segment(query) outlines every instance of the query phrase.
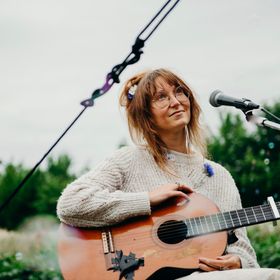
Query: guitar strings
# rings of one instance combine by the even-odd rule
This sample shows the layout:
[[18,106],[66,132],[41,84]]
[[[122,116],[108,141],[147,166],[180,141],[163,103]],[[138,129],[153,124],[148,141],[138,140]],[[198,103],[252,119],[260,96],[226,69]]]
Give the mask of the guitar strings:
[[[260,217],[262,222],[266,222],[266,220],[273,219],[274,217],[271,211],[266,211],[271,209],[266,209],[263,213],[267,215],[266,219],[262,214],[255,214],[247,215],[249,222],[244,222],[241,227],[240,220],[241,219],[231,217],[230,219],[224,217],[227,222],[226,227],[222,227],[220,222],[219,224],[219,218],[217,223],[213,223],[210,217],[210,220],[209,218],[210,216],[214,216],[215,215],[203,216],[202,217],[208,217],[208,221],[202,222],[197,226],[198,223],[195,223],[194,220],[200,218],[200,217],[195,217],[188,219],[183,220],[187,222],[186,226],[192,231],[192,235],[201,234],[220,231],[222,230],[226,230],[230,228],[231,228],[228,224],[233,225],[234,228],[243,227],[250,224],[255,222],[260,223],[255,219],[260,220]],[[162,237],[176,234],[176,232],[180,233],[185,231],[185,229],[181,230],[182,229],[173,229],[179,226],[174,225],[170,225],[166,224],[168,225],[162,225],[163,229],[161,231],[161,235]],[[145,232],[138,232],[138,234],[142,234]],[[216,215],[222,214],[220,213],[216,213]],[[195,230],[191,229],[193,228],[197,229]]]
[[[197,233],[192,229],[193,234],[189,235],[194,237],[199,235],[206,234],[214,233],[220,231],[224,231],[228,229],[228,227],[224,229],[218,226],[219,222],[214,224],[212,221],[209,226],[207,222],[198,226],[195,224],[188,223],[188,221],[193,220],[200,217],[193,217],[189,219],[185,219],[188,229],[190,224],[195,228]],[[250,223],[256,222],[259,223],[256,219],[261,219],[262,222],[265,222],[270,219],[274,218],[269,205],[263,205],[263,213],[255,213],[247,215],[249,222],[253,217],[253,222]],[[186,229],[179,229],[181,228],[174,229],[177,225],[162,225],[163,229],[161,231],[161,237],[164,238],[173,237],[175,238],[183,235],[181,233],[185,233]],[[238,223],[234,228],[246,226],[247,222],[240,226],[240,219],[231,217],[231,219],[224,219],[230,221],[230,224],[237,222]],[[148,234],[150,239],[150,232],[146,231],[137,232],[139,233],[133,234],[133,238],[137,238],[137,235],[142,236],[137,240],[143,240],[147,238],[142,235],[144,234]],[[219,212],[213,215],[203,216],[205,217],[216,216],[225,214],[220,212]],[[203,229],[203,226],[207,228],[208,225],[208,228],[206,231]],[[225,213],[233,213],[231,211]],[[123,237],[123,238],[127,238],[127,235]],[[263,215],[265,213],[266,217]],[[202,232],[201,230],[202,227]]]

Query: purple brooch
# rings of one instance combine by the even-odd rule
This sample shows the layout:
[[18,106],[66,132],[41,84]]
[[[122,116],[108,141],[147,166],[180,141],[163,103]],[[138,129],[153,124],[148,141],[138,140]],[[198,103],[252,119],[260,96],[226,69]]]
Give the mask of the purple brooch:
[[212,167],[209,163],[204,163],[204,170],[208,177],[212,177],[214,175],[214,171]]

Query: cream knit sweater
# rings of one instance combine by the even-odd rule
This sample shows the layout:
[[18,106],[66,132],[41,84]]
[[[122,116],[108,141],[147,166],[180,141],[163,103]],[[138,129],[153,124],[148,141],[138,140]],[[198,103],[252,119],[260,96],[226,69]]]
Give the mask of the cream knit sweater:
[[[145,147],[124,147],[119,150],[111,157],[106,160],[94,170],[87,173],[67,186],[59,199],[57,206],[57,214],[61,221],[67,224],[80,227],[97,227],[106,226],[120,222],[132,216],[145,215],[151,215],[151,210],[148,192],[163,184],[179,182],[187,185],[191,187],[197,192],[206,196],[216,203],[222,212],[242,208],[239,193],[234,181],[228,171],[218,164],[208,160],[197,154],[186,154],[170,151],[167,156],[169,165],[176,171],[180,178],[167,174],[158,167],[152,156]],[[243,268],[248,268],[259,267],[253,250],[247,237],[245,227],[234,231],[239,240],[227,247],[227,253],[236,254],[240,257]],[[205,171],[204,166],[205,161],[212,166],[214,173],[210,178]]]

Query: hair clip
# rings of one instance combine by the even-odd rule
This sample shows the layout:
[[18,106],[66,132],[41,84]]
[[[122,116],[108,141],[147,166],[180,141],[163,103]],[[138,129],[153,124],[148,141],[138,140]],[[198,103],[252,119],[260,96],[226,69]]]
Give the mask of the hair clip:
[[131,86],[128,91],[128,99],[131,100],[132,100],[134,96],[137,89],[137,85],[136,84],[132,86]]
[[214,175],[214,171],[212,166],[208,163],[204,163],[204,170],[208,177],[212,177]]

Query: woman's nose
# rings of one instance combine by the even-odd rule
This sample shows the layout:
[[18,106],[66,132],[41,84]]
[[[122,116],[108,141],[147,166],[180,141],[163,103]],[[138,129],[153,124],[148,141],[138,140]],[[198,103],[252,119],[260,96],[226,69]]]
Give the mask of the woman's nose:
[[172,95],[168,98],[170,98],[170,102],[169,100],[170,104],[171,107],[179,105],[180,103],[174,95]]

